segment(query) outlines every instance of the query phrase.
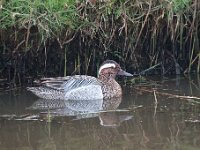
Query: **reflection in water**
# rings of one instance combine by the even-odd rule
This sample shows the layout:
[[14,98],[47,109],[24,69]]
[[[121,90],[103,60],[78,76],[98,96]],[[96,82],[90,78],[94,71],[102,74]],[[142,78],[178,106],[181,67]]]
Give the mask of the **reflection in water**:
[[114,126],[118,126],[124,121],[128,120],[132,118],[132,116],[128,115],[125,114],[121,115],[115,111],[119,106],[122,100],[121,96],[116,98],[105,99],[91,100],[56,100],[40,99],[33,103],[28,109],[33,110],[43,110],[42,115],[42,116],[51,114],[51,116],[75,116],[77,120],[78,119],[91,118],[96,117],[98,116],[100,120],[100,124],[104,126],[110,126],[110,127]]
[[[37,150],[44,149],[52,150],[59,149],[81,149],[89,150],[100,149],[104,150],[111,149],[122,150],[120,149],[153,150],[164,150],[168,149],[177,150],[199,150],[200,146],[200,124],[196,121],[200,120],[200,105],[196,103],[190,103],[174,97],[169,97],[165,95],[156,94],[158,102],[155,113],[155,98],[153,93],[144,92],[141,90],[135,90],[135,87],[150,89],[155,88],[161,92],[169,93],[179,95],[184,95],[200,97],[200,81],[192,77],[190,81],[182,77],[177,79],[171,78],[165,78],[161,81],[156,79],[156,86],[135,85],[132,87],[125,87],[123,100],[103,101],[87,101],[83,102],[71,101],[48,101],[40,100],[36,101],[36,97],[29,93],[24,91],[11,93],[0,93],[0,143],[1,149],[10,150],[25,150],[33,149]],[[47,117],[49,113],[53,118],[50,123],[42,117]],[[135,106],[143,106],[135,110]],[[130,111],[118,111],[127,109]],[[32,118],[36,117],[36,121]]]
[[133,116],[131,115],[123,114],[125,115],[120,114],[120,115],[115,112],[101,112],[100,114],[99,112],[99,117],[100,123],[102,126],[106,126],[111,127],[120,126],[120,124],[124,121],[126,121],[132,119]]

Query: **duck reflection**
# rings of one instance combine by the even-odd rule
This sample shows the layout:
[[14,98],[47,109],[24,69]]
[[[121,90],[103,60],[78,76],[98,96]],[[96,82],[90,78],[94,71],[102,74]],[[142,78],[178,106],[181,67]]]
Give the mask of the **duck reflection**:
[[122,101],[122,97],[119,97],[115,98],[106,99],[90,100],[57,100],[43,99],[39,99],[32,104],[28,109],[33,110],[39,110],[40,112],[40,116],[44,116],[46,113],[46,115],[50,113],[52,117],[53,116],[72,116],[76,118],[74,119],[83,119],[88,118],[99,117],[100,123],[102,126],[113,127],[120,126],[121,123],[127,120],[128,120],[132,119],[132,115],[125,114],[119,111],[116,111]]

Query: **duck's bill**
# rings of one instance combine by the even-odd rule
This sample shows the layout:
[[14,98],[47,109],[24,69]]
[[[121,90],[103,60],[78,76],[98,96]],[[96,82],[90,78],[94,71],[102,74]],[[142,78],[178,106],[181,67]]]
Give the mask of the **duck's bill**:
[[120,70],[118,73],[118,75],[127,76],[134,76],[132,74],[127,72],[123,70]]

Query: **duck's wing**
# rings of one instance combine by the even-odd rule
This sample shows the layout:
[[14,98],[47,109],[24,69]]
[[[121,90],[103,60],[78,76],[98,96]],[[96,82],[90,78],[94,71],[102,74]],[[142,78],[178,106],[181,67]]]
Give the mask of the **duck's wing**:
[[68,76],[66,77],[49,78],[42,78],[33,82],[37,84],[37,86],[35,87],[27,87],[27,90],[32,92],[32,93],[36,95],[40,98],[45,99],[64,99],[64,96],[65,94],[63,90],[59,90],[61,89],[61,85],[65,82],[69,80],[71,78]]
[[77,88],[83,87],[91,85],[97,85],[101,86],[101,82],[97,79],[95,77],[84,75],[76,75],[74,76],[59,77],[55,78],[43,78],[42,77],[41,82],[42,80],[41,85],[54,89],[67,92],[68,91],[73,90]]
[[91,99],[89,100],[98,99],[102,99],[103,97],[102,91],[101,86],[102,88],[102,83],[96,78],[91,76],[81,75],[74,75],[76,76],[71,76],[52,78],[44,78],[39,82],[37,83],[41,86],[37,87],[33,87],[27,88],[28,90],[33,92],[36,95],[41,98],[49,99],[53,99],[78,100],[86,100]]
[[39,80],[34,81],[34,83],[35,83],[40,86],[51,88],[57,90],[61,89],[62,84],[68,81],[69,79],[70,81],[71,76],[65,76],[67,77],[63,77],[49,78],[42,78]]

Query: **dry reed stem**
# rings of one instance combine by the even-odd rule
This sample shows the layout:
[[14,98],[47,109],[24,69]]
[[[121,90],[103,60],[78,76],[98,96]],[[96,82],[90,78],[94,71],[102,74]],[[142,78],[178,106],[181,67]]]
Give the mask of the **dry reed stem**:
[[[200,97],[190,96],[185,96],[173,94],[162,92],[156,91],[156,94],[159,95],[167,96],[171,98],[176,98],[185,100],[189,101],[189,99],[193,99],[200,100]],[[141,88],[134,87],[134,89],[141,91],[150,93],[154,93],[155,89],[149,89],[143,88],[139,87]]]
[[153,91],[155,103],[154,101],[155,104],[154,109],[154,118],[156,115],[156,113],[158,101],[157,99],[156,92],[154,89]]

